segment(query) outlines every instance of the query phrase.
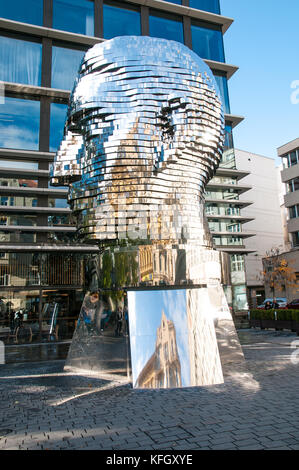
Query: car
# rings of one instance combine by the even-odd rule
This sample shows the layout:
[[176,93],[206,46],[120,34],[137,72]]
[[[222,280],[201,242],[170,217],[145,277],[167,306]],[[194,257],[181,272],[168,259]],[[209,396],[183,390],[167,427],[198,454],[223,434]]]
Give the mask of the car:
[[293,300],[289,303],[288,303],[286,307],[288,308],[286,309],[299,309],[299,299],[294,299],[296,300]]
[[[287,300],[286,298],[282,298],[276,297],[276,301],[279,306],[279,308],[286,308],[287,304]],[[257,305],[257,309],[265,309],[265,306],[267,302],[273,303],[273,298],[266,298],[262,304],[258,306]]]

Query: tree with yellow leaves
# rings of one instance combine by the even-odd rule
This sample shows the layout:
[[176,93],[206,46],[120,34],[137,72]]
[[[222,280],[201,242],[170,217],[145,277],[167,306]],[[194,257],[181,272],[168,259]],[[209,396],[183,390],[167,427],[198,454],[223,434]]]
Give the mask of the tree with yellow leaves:
[[278,294],[282,292],[287,288],[291,289],[292,291],[298,288],[295,271],[290,265],[293,261],[287,261],[280,252],[279,248],[272,248],[270,251],[266,252],[266,256],[263,260],[263,268],[264,268],[262,273],[264,281],[265,286],[268,285],[272,292],[274,298]]

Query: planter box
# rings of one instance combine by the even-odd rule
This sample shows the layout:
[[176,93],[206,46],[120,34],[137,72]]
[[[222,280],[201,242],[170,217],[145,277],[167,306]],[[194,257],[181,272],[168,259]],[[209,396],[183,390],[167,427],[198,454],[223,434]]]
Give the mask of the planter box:
[[280,330],[284,330],[284,329],[293,331],[294,327],[294,322],[291,320],[276,320],[275,323],[276,324],[275,328]]
[[269,329],[271,328],[276,329],[277,327],[277,322],[274,320],[266,320],[262,319],[261,322],[261,329]]
[[261,320],[259,319],[250,319],[250,328],[256,327],[260,328],[261,326]]

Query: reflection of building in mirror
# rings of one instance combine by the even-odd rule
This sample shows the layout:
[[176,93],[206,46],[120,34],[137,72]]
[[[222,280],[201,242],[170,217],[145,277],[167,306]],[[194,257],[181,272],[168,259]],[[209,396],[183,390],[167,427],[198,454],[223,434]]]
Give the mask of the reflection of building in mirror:
[[174,324],[172,321],[168,320],[163,310],[162,311],[161,325],[157,329],[155,353],[150,358],[140,373],[136,382],[136,387],[143,388],[165,388],[180,387],[182,386],[181,375],[181,368],[176,339],[176,333]]

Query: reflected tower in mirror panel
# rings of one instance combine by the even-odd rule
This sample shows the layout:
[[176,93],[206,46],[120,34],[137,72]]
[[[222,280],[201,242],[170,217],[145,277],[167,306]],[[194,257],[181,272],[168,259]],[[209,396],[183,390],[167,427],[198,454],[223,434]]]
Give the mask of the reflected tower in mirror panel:
[[[230,354],[230,361],[237,363],[240,358],[231,348],[219,347],[222,340],[218,327],[224,318],[229,322],[225,331],[238,343],[233,323],[223,294],[219,253],[215,250],[204,214],[204,189],[219,165],[224,143],[224,114],[218,87],[211,71],[201,58],[179,42],[149,37],[123,36],[95,45],[84,55],[70,99],[63,138],[53,166],[53,184],[69,186],[68,200],[77,222],[78,235],[84,243],[98,243],[100,253],[91,257],[86,267],[88,282],[86,295],[68,359],[68,366],[96,370],[106,374],[127,375],[131,367],[127,354],[130,338],[133,380],[134,386],[176,387],[223,382],[222,350]],[[180,329],[178,330],[166,303],[157,310],[159,316],[155,325],[148,323],[142,305],[134,310],[132,306],[132,292],[136,291],[136,299],[145,298],[144,288],[152,289],[152,300],[163,294],[178,291],[184,296]],[[102,310],[109,310],[107,324],[99,321],[96,313],[92,314],[93,329],[83,328],[87,318],[84,305],[90,305],[92,297],[97,297]],[[152,337],[153,345],[137,375],[136,363],[141,357],[135,346],[140,343],[140,337]],[[164,374],[155,376],[155,364],[160,364]],[[141,326],[134,336],[134,321]],[[184,344],[184,354],[180,353],[180,344]]]

